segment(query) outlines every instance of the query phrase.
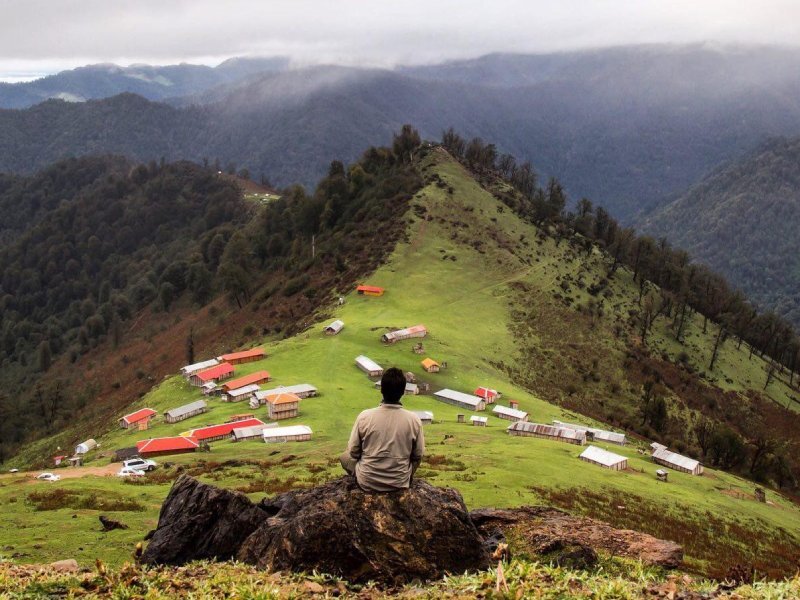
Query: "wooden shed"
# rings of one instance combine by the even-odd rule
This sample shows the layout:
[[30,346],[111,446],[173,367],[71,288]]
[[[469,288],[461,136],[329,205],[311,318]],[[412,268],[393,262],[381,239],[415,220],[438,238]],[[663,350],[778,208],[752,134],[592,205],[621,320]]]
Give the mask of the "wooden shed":
[[582,425],[565,423],[557,420],[553,420],[553,424],[560,427],[565,427],[586,432],[587,436],[587,441],[599,441],[622,446],[626,445],[626,438],[625,434]]
[[495,400],[499,399],[501,395],[496,390],[484,387],[480,387],[475,390],[474,395],[479,397],[483,399],[487,404],[491,404],[495,402]]
[[239,388],[233,389],[222,394],[221,399],[228,402],[233,402],[240,401],[251,398],[256,392],[260,391],[260,386],[257,384],[251,384]]
[[221,362],[226,362],[233,365],[257,361],[264,359],[267,356],[263,348],[254,348],[253,349],[226,354],[223,355],[217,358]]
[[586,436],[585,432],[567,428],[543,424],[519,421],[512,424],[507,428],[507,432],[511,435],[543,438],[578,445],[584,445],[586,440]]
[[670,468],[679,471],[695,475],[701,475],[704,471],[704,467],[699,461],[670,451],[663,446],[653,450],[652,457],[656,463]]
[[275,388],[265,390],[261,390],[255,393],[254,396],[261,404],[265,404],[267,397],[283,393],[288,393],[293,394],[302,399],[317,396],[318,390],[315,386],[305,383],[303,384],[299,384],[287,386],[279,386]]
[[209,369],[219,364],[220,361],[216,359],[211,359],[184,366],[179,370],[184,377],[188,378],[192,375],[200,371]]
[[440,364],[436,361],[430,358],[426,358],[420,362],[424,370],[429,373],[438,373],[440,370]]
[[252,418],[251,419],[208,426],[189,431],[184,437],[189,437],[194,438],[199,442],[209,442],[229,438],[234,428],[262,425],[265,424],[260,419]]
[[196,372],[189,377],[189,382],[193,385],[199,387],[212,382],[217,382],[231,378],[234,374],[234,367],[228,363],[221,363],[208,369]]
[[385,343],[392,344],[398,341],[414,338],[424,338],[427,334],[427,329],[423,324],[385,333],[381,337],[381,341]]
[[255,385],[268,382],[270,379],[270,373],[264,370],[261,370],[229,381],[222,385],[222,392],[225,393],[248,386]]
[[357,292],[359,295],[372,296],[382,296],[385,292],[384,288],[379,287],[375,286],[363,285],[359,285],[357,288]]
[[324,332],[328,335],[336,335],[342,330],[344,326],[344,322],[341,320],[335,320],[328,325],[324,328]]
[[579,458],[584,461],[612,470],[619,471],[626,469],[628,465],[627,458],[592,445],[590,445],[580,454]]
[[204,400],[198,400],[188,404],[165,411],[164,416],[165,422],[170,423],[178,422],[189,418],[193,416],[207,412],[208,408],[207,402]]
[[124,429],[135,428],[139,429],[142,423],[148,424],[151,419],[156,416],[157,412],[155,410],[148,408],[144,408],[124,416],[119,419],[119,426]]
[[423,424],[431,424],[433,420],[434,416],[433,412],[429,411],[411,411],[418,416]]
[[355,358],[356,365],[370,377],[379,377],[383,375],[384,369],[380,365],[363,355],[361,355]]
[[459,407],[475,411],[481,411],[485,410],[485,404],[484,400],[475,396],[448,389],[444,389],[434,393],[434,397],[439,400]]
[[474,415],[470,417],[470,421],[473,426],[486,427],[488,423],[488,417]]
[[281,393],[267,397],[266,402],[267,400],[269,418],[273,420],[281,420],[296,417],[299,413],[299,406],[300,398],[294,394],[286,393]]
[[303,425],[293,425],[293,426],[270,428],[263,430],[262,434],[263,438],[266,443],[281,443],[293,441],[299,442],[311,440],[312,432],[310,427]]
[[278,427],[278,423],[268,423],[264,424],[245,427],[239,427],[232,430],[231,435],[231,441],[235,442],[258,439],[259,440],[264,439],[262,434],[264,429]]
[[499,405],[493,407],[492,413],[499,418],[515,422],[520,421],[528,421],[528,414],[527,412],[512,408]]

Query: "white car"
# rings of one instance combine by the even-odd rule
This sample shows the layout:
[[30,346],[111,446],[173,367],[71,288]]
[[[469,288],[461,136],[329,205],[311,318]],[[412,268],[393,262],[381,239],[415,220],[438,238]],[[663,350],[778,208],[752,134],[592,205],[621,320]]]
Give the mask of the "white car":
[[132,467],[122,467],[116,475],[120,477],[139,476],[144,476],[145,474],[144,470],[139,470]]
[[46,473],[42,473],[35,478],[38,480],[48,481],[52,482],[60,480],[60,476],[49,472],[44,472]]
[[9,473],[18,473],[19,471],[19,469],[15,468],[13,468],[9,470]]
[[123,461],[123,468],[133,468],[142,471],[150,471],[156,468],[158,464],[154,461],[149,459],[143,459],[138,457]]

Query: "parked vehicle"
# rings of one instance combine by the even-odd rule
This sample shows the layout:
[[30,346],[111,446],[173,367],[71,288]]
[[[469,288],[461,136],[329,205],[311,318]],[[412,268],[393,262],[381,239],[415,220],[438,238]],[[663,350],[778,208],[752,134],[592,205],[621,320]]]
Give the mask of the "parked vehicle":
[[122,467],[116,475],[120,477],[127,477],[134,476],[132,477],[144,476],[145,472],[142,470],[136,469],[132,467]]
[[142,471],[151,471],[157,467],[157,463],[153,460],[136,457],[128,460],[123,461],[123,468],[130,467]]
[[19,469],[17,468],[13,468],[9,470],[9,473],[18,473],[19,471]]
[[48,481],[52,482],[60,480],[60,476],[49,472],[43,472],[35,478],[38,480]]

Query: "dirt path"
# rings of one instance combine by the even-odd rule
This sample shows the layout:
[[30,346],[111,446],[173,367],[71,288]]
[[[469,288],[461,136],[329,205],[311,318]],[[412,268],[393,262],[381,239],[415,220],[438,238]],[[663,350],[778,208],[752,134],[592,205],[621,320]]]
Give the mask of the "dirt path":
[[12,477],[23,477],[34,478],[44,472],[50,472],[60,476],[61,479],[65,479],[78,478],[91,475],[94,476],[101,476],[114,475],[120,470],[120,464],[113,463],[103,466],[70,467],[64,468],[56,468],[49,470],[43,469],[43,470],[23,472],[1,475],[5,478]]

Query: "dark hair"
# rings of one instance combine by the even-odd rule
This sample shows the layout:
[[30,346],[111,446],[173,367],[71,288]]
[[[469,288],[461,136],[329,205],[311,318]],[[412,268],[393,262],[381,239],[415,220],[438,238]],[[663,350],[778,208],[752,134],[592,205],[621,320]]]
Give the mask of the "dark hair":
[[404,373],[400,369],[392,367],[386,370],[381,380],[381,391],[384,403],[399,404],[401,399],[405,392],[406,381]]

